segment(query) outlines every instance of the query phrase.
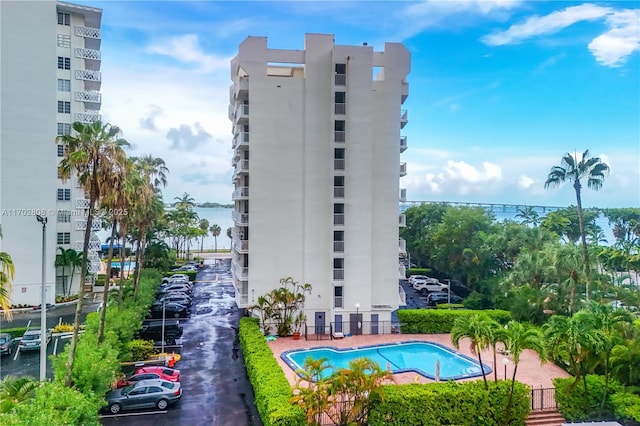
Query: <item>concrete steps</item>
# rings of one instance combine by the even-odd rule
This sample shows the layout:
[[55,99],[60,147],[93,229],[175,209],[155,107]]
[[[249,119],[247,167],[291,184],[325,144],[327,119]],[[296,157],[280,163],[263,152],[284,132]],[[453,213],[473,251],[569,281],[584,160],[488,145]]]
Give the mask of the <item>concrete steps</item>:
[[562,417],[562,415],[556,410],[545,410],[541,411],[532,411],[529,416],[525,422],[526,426],[560,426],[567,421]]

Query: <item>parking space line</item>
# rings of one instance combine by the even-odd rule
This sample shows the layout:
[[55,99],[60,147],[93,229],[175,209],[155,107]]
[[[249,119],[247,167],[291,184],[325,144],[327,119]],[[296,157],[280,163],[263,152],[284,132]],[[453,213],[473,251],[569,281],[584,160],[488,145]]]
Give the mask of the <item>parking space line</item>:
[[158,411],[142,412],[125,413],[121,414],[109,415],[101,415],[98,417],[103,418],[111,418],[141,416],[146,415],[165,414],[169,411],[165,410],[163,411],[159,410]]

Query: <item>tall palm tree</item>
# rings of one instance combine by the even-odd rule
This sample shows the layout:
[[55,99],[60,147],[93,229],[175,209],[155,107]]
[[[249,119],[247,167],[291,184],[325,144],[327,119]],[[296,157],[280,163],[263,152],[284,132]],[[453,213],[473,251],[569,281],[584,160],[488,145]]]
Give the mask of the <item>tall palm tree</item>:
[[209,224],[208,220],[203,218],[204,219],[200,219],[198,226],[199,226],[199,229],[203,231],[201,239],[201,252],[205,251],[204,250],[204,246],[203,248],[204,242],[204,238],[207,234],[207,232],[209,228]]
[[63,144],[66,149],[66,153],[59,165],[59,171],[62,178],[68,178],[75,173],[89,200],[84,240],[81,270],[81,282],[75,316],[73,333],[71,341],[65,381],[65,386],[71,386],[71,376],[74,363],[84,296],[84,285],[87,276],[88,250],[92,229],[93,219],[98,202],[105,192],[105,186],[103,178],[115,165],[124,163],[126,156],[123,150],[123,146],[129,146],[128,142],[120,137],[121,132],[119,127],[97,121],[89,124],[75,122],[73,126],[74,134],[63,135],[56,138],[57,143]]
[[605,176],[609,171],[609,166],[598,157],[589,157],[589,150],[585,150],[579,161],[576,154],[566,153],[561,161],[561,165],[552,167],[544,184],[545,189],[552,187],[558,186],[567,181],[572,183],[576,196],[581,241],[582,241],[584,261],[584,267],[586,279],[586,297],[589,301],[589,287],[591,278],[589,256],[585,233],[584,216],[582,206],[581,192],[582,188],[582,179],[587,179],[587,187],[595,190],[599,190],[603,184]]
[[221,227],[219,225],[215,224],[213,224],[209,229],[209,230],[214,238],[214,242],[215,252],[217,252],[217,237],[220,236],[221,231]]
[[67,250],[63,247],[58,247],[59,254],[57,254],[53,265],[57,268],[61,268],[62,288],[62,293],[65,297],[67,293],[66,273],[66,267],[70,266],[70,262],[67,255]]
[[522,208],[517,210],[515,217],[521,219],[522,219],[521,223],[527,225],[531,224],[533,227],[537,227],[540,222],[540,218],[538,213],[533,207],[529,206],[525,206]]
[[472,354],[477,355],[483,377],[485,387],[488,391],[488,385],[486,377],[486,373],[482,361],[481,352],[488,347],[492,330],[492,320],[485,315],[474,315],[457,318],[451,330],[451,341],[456,348],[459,348],[459,343],[462,338],[468,338],[470,341],[470,349]]
[[71,268],[71,272],[69,278],[69,285],[67,289],[67,293],[66,296],[69,297],[72,289],[73,283],[74,278],[76,273],[76,270],[82,266],[83,255],[77,251],[73,249],[67,249],[66,255],[68,263]]
[[6,376],[0,383],[0,414],[9,412],[18,404],[20,404],[34,397],[36,389],[40,387],[41,383],[37,379],[30,377],[24,377]]
[[[12,315],[10,309],[11,305],[10,300],[12,292],[12,283],[15,273],[14,265],[11,257],[8,253],[0,251],[0,307],[5,313],[6,319],[11,319]],[[0,228],[0,238],[2,238],[2,233]]]

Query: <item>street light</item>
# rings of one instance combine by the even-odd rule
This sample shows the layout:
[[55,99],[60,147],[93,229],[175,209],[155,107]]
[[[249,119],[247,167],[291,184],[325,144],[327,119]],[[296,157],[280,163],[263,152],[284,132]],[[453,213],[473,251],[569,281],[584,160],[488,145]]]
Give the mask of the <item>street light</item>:
[[508,358],[504,358],[503,357],[502,362],[504,366],[504,378],[506,381],[507,377],[507,366],[509,365],[510,361]]
[[356,308],[356,312],[357,328],[356,332],[358,335],[360,334],[361,324],[359,313],[359,310],[360,304],[358,303],[355,304]]
[[46,231],[47,217],[37,215],[36,217],[38,222],[42,224],[42,262],[41,293],[41,325],[40,348],[40,381],[44,381],[46,377],[46,358],[47,342],[46,303]]
[[[450,279],[446,279],[445,281],[447,282],[448,288],[448,305],[452,304],[451,303],[451,284]],[[449,309],[451,309],[451,306],[449,306]]]

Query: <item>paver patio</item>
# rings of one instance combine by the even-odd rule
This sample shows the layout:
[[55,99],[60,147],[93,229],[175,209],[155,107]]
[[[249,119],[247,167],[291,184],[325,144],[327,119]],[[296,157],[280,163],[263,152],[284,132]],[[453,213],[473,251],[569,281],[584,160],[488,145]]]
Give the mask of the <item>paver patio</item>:
[[[389,334],[385,335],[363,335],[346,337],[342,339],[326,340],[303,340],[295,340],[291,337],[279,338],[268,343],[291,385],[295,386],[297,374],[282,360],[280,355],[286,350],[309,348],[320,346],[332,346],[338,348],[353,348],[363,346],[388,343],[394,343],[415,340],[438,343],[455,350],[449,334]],[[542,363],[535,352],[527,350],[521,354],[516,379],[534,388],[553,388],[552,380],[557,377],[570,377],[567,373],[552,362]],[[397,384],[415,383],[428,383],[434,381],[412,372],[395,374],[395,379]],[[460,347],[457,351],[477,360],[477,356],[472,355],[468,338],[460,341]],[[501,360],[506,356],[497,353],[497,370],[499,379],[504,379],[504,365]],[[493,368],[493,355],[492,350],[482,352],[483,363]],[[511,378],[514,367],[513,360],[507,366],[507,378]],[[482,380],[482,376],[462,380]],[[486,378],[493,380],[493,371]]]

